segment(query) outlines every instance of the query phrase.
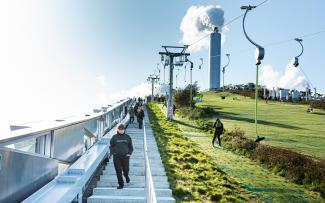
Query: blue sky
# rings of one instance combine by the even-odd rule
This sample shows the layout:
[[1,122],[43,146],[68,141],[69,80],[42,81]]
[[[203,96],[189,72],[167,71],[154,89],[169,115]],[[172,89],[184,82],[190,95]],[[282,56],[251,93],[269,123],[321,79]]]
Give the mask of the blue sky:
[[[253,5],[262,1],[254,0],[246,1],[224,0],[215,1],[171,0],[157,1],[149,0],[112,0],[108,1],[100,0],[68,0],[47,1],[35,0],[10,0],[1,2],[0,23],[1,28],[0,41],[1,45],[0,70],[0,92],[3,103],[1,109],[2,121],[19,122],[46,117],[61,116],[79,113],[107,104],[119,97],[139,91],[135,87],[143,88],[148,75],[153,73],[157,63],[161,61],[158,52],[162,50],[160,45],[179,45],[181,39],[180,24],[188,8],[193,5],[220,5],[225,12],[225,22],[241,14],[240,6],[249,4]],[[325,29],[325,1],[321,0],[282,1],[278,0],[270,0],[247,15],[247,31],[251,37],[261,45],[293,38]],[[244,38],[240,19],[227,26],[226,38],[222,48],[222,54],[231,53],[231,62],[226,73],[226,83],[238,84],[254,81],[255,74],[254,57],[254,47]],[[300,60],[301,67],[317,89],[325,92],[323,60],[325,56],[325,33],[313,37],[305,38],[303,42],[305,51]],[[290,60],[299,52],[299,45],[293,41],[266,48],[266,55],[262,63],[268,65],[281,74]],[[208,49],[191,54],[191,59],[197,64],[200,58],[204,59],[203,70],[194,69],[194,80],[198,81],[202,89],[208,88]],[[184,69],[180,68],[178,86],[185,86]],[[226,63],[224,56],[221,64]]]
[[[259,3],[260,1],[160,1],[139,0],[141,1],[95,1],[91,2],[83,1],[68,1],[57,1],[48,7],[50,13],[55,17],[55,21],[65,40],[65,45],[69,50],[72,58],[79,57],[78,61],[83,64],[76,64],[76,67],[85,68],[107,76],[112,89],[127,89],[144,81],[147,75],[151,73],[159,60],[157,52],[161,50],[160,45],[178,45],[182,35],[179,29],[180,23],[188,8],[192,5],[219,5],[224,9],[226,22],[243,12],[238,8],[242,5]],[[303,1],[289,1],[272,0],[250,13],[247,19],[247,29],[252,38],[262,45],[295,37],[325,29],[324,14],[321,9],[325,7],[325,2],[321,0]],[[223,53],[231,53],[231,64],[226,76],[226,83],[245,83],[254,80],[254,48],[244,37],[241,27],[241,20],[238,20],[228,26],[225,42],[222,49]],[[321,59],[324,55],[324,49],[322,45],[325,41],[325,33],[317,36],[304,39],[305,52],[301,59],[301,66],[315,86],[323,91],[325,87],[320,73],[323,72]],[[263,64],[271,64],[273,68],[279,71],[283,70],[287,64],[299,51],[299,45],[292,40],[292,42],[266,48],[266,55]],[[204,58],[205,63],[204,67],[206,71],[195,71],[194,78],[199,81],[207,77],[208,73],[208,50],[204,50],[198,53],[193,54],[192,59],[197,61],[200,57]],[[126,78],[128,83],[121,82],[121,77]],[[202,88],[206,88],[207,84],[202,83]],[[245,53],[237,53],[245,49]]]

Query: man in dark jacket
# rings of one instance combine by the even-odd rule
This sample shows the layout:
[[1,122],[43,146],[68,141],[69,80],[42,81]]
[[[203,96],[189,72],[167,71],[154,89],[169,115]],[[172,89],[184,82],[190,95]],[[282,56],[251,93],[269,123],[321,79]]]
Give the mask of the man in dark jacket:
[[218,138],[218,142],[220,147],[221,145],[221,141],[220,137],[222,133],[223,134],[224,129],[223,124],[220,120],[221,119],[217,118],[215,124],[214,122],[214,126],[213,126],[215,131],[214,134],[214,136],[212,142],[213,147],[214,145],[215,139]]
[[129,135],[125,134],[125,127],[123,124],[119,124],[117,130],[117,134],[116,134],[111,138],[110,143],[110,150],[112,155],[113,153],[113,159],[114,165],[116,172],[117,177],[119,186],[118,185],[117,189],[121,189],[124,187],[124,183],[122,175],[122,170],[127,183],[131,182],[130,181],[129,174],[129,160],[131,155],[133,151],[132,139]]
[[141,106],[142,107],[138,107],[138,113],[137,117],[139,125],[139,129],[142,129],[143,122],[144,116],[145,118],[143,107]]

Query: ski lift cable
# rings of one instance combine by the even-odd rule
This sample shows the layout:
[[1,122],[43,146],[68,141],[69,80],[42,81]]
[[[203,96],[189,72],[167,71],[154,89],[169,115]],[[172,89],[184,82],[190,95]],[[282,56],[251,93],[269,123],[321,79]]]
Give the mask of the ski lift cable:
[[301,67],[297,68],[301,71],[306,78],[308,83],[310,84],[311,88],[315,88],[314,87],[306,73],[305,73]]
[[264,1],[260,3],[257,5],[256,4],[256,8],[262,5],[268,1],[270,0],[264,0]]
[[[290,39],[282,40],[269,43],[264,46],[265,47],[269,47],[273,46],[280,45],[291,42],[295,39],[291,38]],[[308,34],[303,35],[298,37],[299,38],[304,38],[313,37],[320,34],[325,33],[325,30],[320,30],[322,31],[319,31]],[[246,52],[251,50],[253,49],[244,49],[242,50],[231,52],[232,56],[234,54],[238,54]],[[213,57],[217,57],[222,55],[220,54],[218,55],[210,56]]]
[[[294,39],[291,38],[289,39],[283,40],[270,43],[265,45],[267,47],[273,46],[286,43],[290,42]],[[300,36],[296,37],[299,38],[306,38],[314,36],[321,34],[325,32],[325,30],[320,30],[322,31],[319,31],[307,34]]]

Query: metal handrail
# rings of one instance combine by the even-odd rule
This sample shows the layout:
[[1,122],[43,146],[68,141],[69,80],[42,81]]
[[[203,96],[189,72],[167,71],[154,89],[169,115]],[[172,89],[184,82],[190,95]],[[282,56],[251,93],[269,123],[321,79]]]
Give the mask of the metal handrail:
[[108,108],[106,112],[96,113],[93,115],[81,117],[73,119],[70,119],[66,121],[60,122],[54,122],[44,126],[45,127],[28,128],[23,129],[21,130],[13,131],[10,136],[2,139],[0,139],[0,144],[1,146],[10,144],[16,142],[16,140],[32,138],[33,137],[42,136],[42,134],[47,132],[53,130],[59,129],[67,127],[95,119],[100,117],[119,107],[129,100],[125,100],[121,102],[118,102],[114,105]]
[[157,203],[157,201],[154,187],[151,170],[150,167],[148,155],[147,148],[146,131],[145,124],[145,120],[143,120],[143,124],[144,140],[144,147],[145,165],[145,171],[146,189],[146,193],[147,203]]

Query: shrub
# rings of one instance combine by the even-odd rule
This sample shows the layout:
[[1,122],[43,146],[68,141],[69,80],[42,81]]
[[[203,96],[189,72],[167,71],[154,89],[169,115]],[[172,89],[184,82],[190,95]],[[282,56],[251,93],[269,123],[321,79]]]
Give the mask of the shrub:
[[[174,94],[174,100],[175,104],[178,108],[181,107],[186,107],[190,106],[190,85],[189,85],[184,88],[185,89],[176,90]],[[192,86],[192,96],[193,98],[198,95],[199,88],[197,82],[195,82]],[[194,103],[192,103],[192,106],[194,106]]]
[[310,105],[312,108],[316,108],[325,110],[325,100],[312,100],[314,101],[310,101]]
[[308,156],[283,148],[270,146],[262,144],[258,144],[244,136],[244,132],[238,129],[236,129],[228,133],[224,136],[224,143],[233,150],[241,152],[243,154],[247,155],[251,158],[258,161],[273,170],[277,174],[285,177],[298,184],[302,184],[306,186],[310,189],[315,191],[320,192],[323,197],[325,196],[325,160],[318,160]]
[[[255,90],[231,90],[228,92],[235,94],[242,95],[240,96],[248,97],[252,99],[255,99]],[[264,90],[260,88],[258,91],[258,98],[263,98],[264,92],[263,92]]]
[[209,107],[203,107],[205,108],[197,107],[182,107],[178,109],[177,110],[177,114],[178,112],[180,116],[188,118],[198,120],[196,119],[204,118],[208,118],[216,115],[217,114],[215,110],[213,108]]
[[[311,190],[315,191],[320,192],[322,197],[325,198],[325,160],[321,159],[318,159],[283,148],[265,145],[266,144],[257,144],[252,140],[247,138],[244,131],[236,127],[233,131],[227,131],[223,137],[223,142],[226,147],[245,155],[252,159],[260,162],[260,163],[265,165],[279,175],[283,176],[296,183],[304,185]],[[205,120],[196,120],[195,122],[203,129],[208,132],[211,133],[205,126],[210,124]]]

